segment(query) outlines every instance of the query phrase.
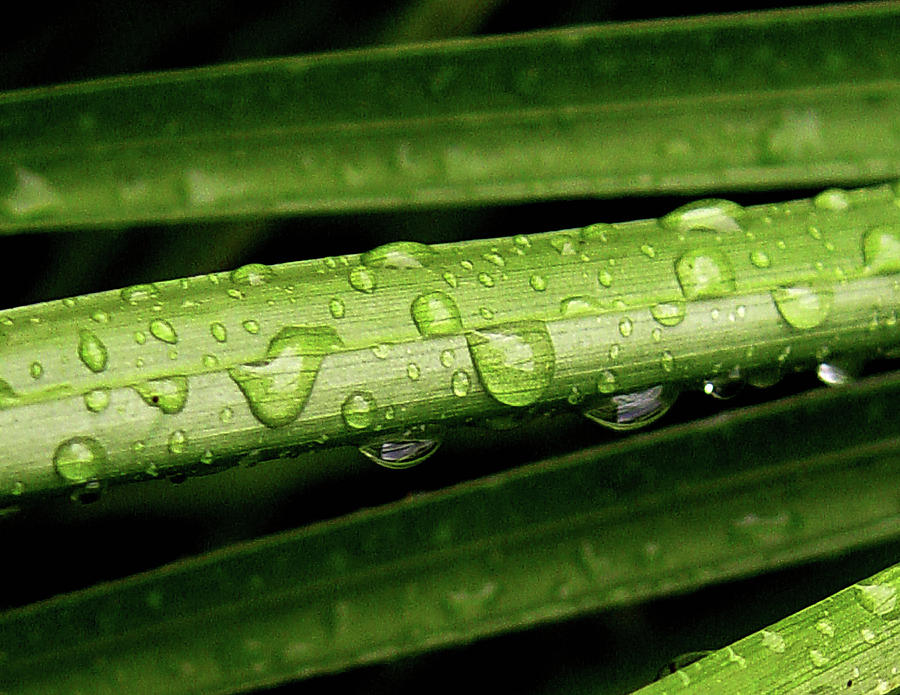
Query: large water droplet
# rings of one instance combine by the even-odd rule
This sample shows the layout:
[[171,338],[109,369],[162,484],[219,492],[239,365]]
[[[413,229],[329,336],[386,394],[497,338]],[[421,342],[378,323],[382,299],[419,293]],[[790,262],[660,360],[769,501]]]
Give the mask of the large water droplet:
[[132,386],[147,404],[159,408],[163,413],[173,414],[181,411],[185,405],[188,393],[188,379],[183,376],[173,376],[149,381]]
[[240,267],[231,272],[231,278],[232,282],[238,285],[251,286],[263,285],[269,282],[275,275],[273,269],[266,265],[258,263],[251,263]]
[[675,268],[676,274],[683,293],[686,299],[691,300],[702,298],[712,298],[725,296],[734,292],[736,288],[735,275],[729,260],[722,251],[715,249],[695,249],[684,254],[676,261]]
[[97,478],[102,474],[106,464],[106,452],[98,441],[89,437],[74,437],[60,444],[53,455],[53,464],[58,474],[68,482],[77,483],[84,483]]
[[376,410],[376,402],[374,397],[371,393],[362,391],[355,391],[348,396],[342,404],[341,411],[344,421],[349,428],[356,429],[364,429],[370,426],[374,418]]
[[663,326],[670,327],[677,325],[682,322],[685,316],[685,304],[683,301],[660,302],[653,305],[650,310],[652,317]]
[[840,386],[852,383],[858,379],[863,370],[863,361],[858,359],[850,358],[833,358],[822,362],[817,365],[816,374],[820,381],[829,386]]
[[80,338],[78,348],[78,355],[82,362],[92,371],[96,373],[102,372],[106,368],[108,356],[107,350],[103,342],[91,331],[83,330],[80,333]]
[[467,333],[466,337],[474,365],[485,388],[498,402],[513,406],[525,406],[536,402],[550,383],[555,367],[555,353],[545,325],[537,321],[522,321],[486,328]]
[[887,227],[875,227],[864,234],[863,239],[863,250],[866,267],[872,272],[880,274],[890,274],[900,272],[900,234],[894,229]]
[[363,265],[373,268],[398,269],[407,269],[425,267],[437,257],[437,253],[429,246],[418,242],[400,241],[382,245],[363,254],[360,259]]
[[360,265],[353,268],[349,274],[349,282],[352,288],[360,292],[367,293],[373,293],[376,287],[376,280],[374,274],[365,266]]
[[809,329],[819,326],[826,318],[831,308],[833,301],[833,292],[831,288],[799,284],[794,286],[776,288],[772,293],[774,301],[779,312],[788,324],[798,329]]
[[155,319],[150,322],[149,329],[151,334],[160,341],[170,344],[175,344],[179,341],[177,335],[171,324],[166,319]]
[[291,422],[299,415],[309,395],[318,369],[324,356],[341,348],[343,344],[334,329],[328,326],[300,327],[285,327],[275,335],[270,342],[264,358],[258,362],[240,365],[230,370],[229,374],[243,393],[254,416],[265,425],[271,427],[283,426]]
[[741,206],[731,201],[719,199],[704,199],[687,204],[678,208],[660,219],[660,224],[669,229],[685,232],[690,230],[724,232],[739,231],[740,227],[736,220],[744,210]]
[[658,419],[668,411],[679,394],[678,388],[669,384],[661,384],[637,392],[618,394],[605,398],[584,411],[585,416],[595,422],[611,429],[623,431],[635,429],[649,424]]
[[462,332],[462,324],[459,310],[454,300],[448,295],[439,291],[435,291],[418,296],[411,304],[411,314],[414,322],[420,334],[424,337],[456,334]]
[[408,468],[419,464],[435,453],[440,445],[439,428],[431,426],[420,425],[409,429],[402,433],[388,434],[371,441],[359,448],[360,452],[370,459],[382,466],[393,469],[399,469]]

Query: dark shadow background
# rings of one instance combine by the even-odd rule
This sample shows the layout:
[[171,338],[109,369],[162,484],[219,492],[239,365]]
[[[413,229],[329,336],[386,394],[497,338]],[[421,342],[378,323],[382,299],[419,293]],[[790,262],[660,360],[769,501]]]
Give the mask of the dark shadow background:
[[[424,466],[399,473],[379,469],[346,448],[188,481],[176,487],[163,480],[114,490],[89,507],[61,500],[0,521],[0,554],[9,569],[0,580],[0,610],[150,568],[235,541],[291,528],[577,448],[616,436],[570,414],[521,430],[472,436],[471,430],[452,433],[440,451]],[[462,17],[440,7],[455,1],[266,0],[253,2],[184,0],[169,4],[130,0],[95,0],[70,4],[52,13],[41,3],[19,4],[20,18],[0,24],[0,91],[96,77],[413,40],[520,31],[598,21],[636,20],[658,16],[660,5],[642,0],[595,2],[576,0],[536,3],[491,0],[469,1]],[[660,666],[682,652],[723,646],[890,564],[900,558],[900,541],[809,565],[711,587],[698,592],[485,640],[477,644],[265,691],[275,693],[387,693],[459,688],[487,689],[495,678],[509,691],[622,693],[648,682]],[[399,239],[443,241],[498,235],[497,229],[515,227],[525,233],[661,215],[686,201],[675,196],[609,200],[570,200],[512,205],[156,227],[22,235],[0,238],[3,266],[22,270],[0,274],[0,308],[229,268],[248,262],[275,263],[354,252]],[[748,389],[731,402],[714,401],[699,394],[686,394],[659,426],[819,387],[812,375],[794,375],[773,390]],[[723,3],[688,1],[666,6],[681,15],[778,7],[770,2]],[[719,194],[744,204],[792,199],[813,193],[804,189],[754,195],[723,190]]]

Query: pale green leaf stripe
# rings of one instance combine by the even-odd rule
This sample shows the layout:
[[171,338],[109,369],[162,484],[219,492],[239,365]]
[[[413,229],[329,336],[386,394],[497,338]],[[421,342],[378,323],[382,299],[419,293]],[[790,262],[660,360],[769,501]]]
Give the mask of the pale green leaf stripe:
[[887,569],[694,663],[638,691],[634,695],[674,695],[681,692],[696,695],[755,695],[761,693],[784,695],[847,693],[877,695],[896,693],[900,683],[900,564]]
[[[415,653],[590,611],[633,602],[831,554],[900,535],[895,483],[900,470],[895,408],[900,394],[900,375],[895,374],[839,389],[827,389],[631,438],[214,553],[0,615],[0,690],[10,695],[88,693],[225,693]],[[782,633],[791,655],[815,648],[836,661],[839,656],[824,637],[805,646],[788,629]],[[868,625],[879,643],[890,624]],[[834,613],[838,639],[845,625]]]
[[364,442],[379,434],[436,421],[458,422],[522,408],[631,392],[667,381],[694,387],[708,377],[815,366],[816,361],[850,352],[869,359],[900,344],[900,210],[893,189],[886,187],[826,192],[814,199],[744,209],[726,201],[701,202],[660,219],[557,232],[438,245],[397,242],[366,253],[265,267],[252,265],[234,271],[23,307],[0,314],[0,425],[5,445],[0,467],[0,503],[69,491],[96,484],[215,470],[246,454],[260,460],[308,448]]
[[12,92],[0,96],[0,231],[327,211],[672,191],[693,192],[781,185],[861,184],[900,175],[900,54],[900,7],[893,3],[575,28],[527,34],[281,59]]

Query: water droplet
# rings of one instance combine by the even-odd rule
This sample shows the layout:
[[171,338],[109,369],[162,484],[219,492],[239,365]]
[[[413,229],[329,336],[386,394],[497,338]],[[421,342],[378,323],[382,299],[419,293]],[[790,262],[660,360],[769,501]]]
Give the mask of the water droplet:
[[168,449],[170,453],[176,455],[184,453],[187,441],[186,433],[182,430],[179,429],[172,432],[169,437],[168,442]]
[[464,260],[460,260],[460,266],[466,270],[472,270],[474,267],[474,265],[470,260],[466,259],[462,259]]
[[103,324],[108,323],[110,317],[108,313],[102,310],[98,310],[92,313],[91,317],[95,322]]
[[60,203],[60,198],[46,178],[23,167],[16,167],[15,172],[15,184],[11,191],[2,202],[2,207],[10,216],[24,218],[39,216],[49,211]]
[[309,395],[318,369],[324,356],[341,348],[343,344],[334,329],[328,326],[300,327],[284,327],[270,341],[264,358],[260,361],[241,365],[229,370],[229,374],[243,393],[254,416],[265,425],[271,427],[283,426],[291,422],[299,415]]
[[494,281],[491,275],[484,272],[478,273],[478,281],[485,287],[490,288],[494,286]]
[[900,607],[898,603],[897,588],[891,584],[883,583],[874,584],[858,584],[854,586],[856,599],[864,609],[884,619],[893,620],[900,618]]
[[412,303],[411,308],[412,318],[420,334],[424,337],[456,334],[462,332],[462,324],[458,307],[450,296],[440,291],[435,291],[418,296]]
[[90,391],[84,394],[84,399],[85,407],[91,412],[98,413],[103,411],[108,407],[110,400],[110,393],[108,388],[99,388]]
[[454,364],[455,360],[455,355],[453,351],[449,349],[446,349],[441,352],[440,357],[440,361],[442,365],[446,368],[450,368]]
[[242,322],[242,326],[244,330],[251,334],[255,335],[259,333],[260,327],[258,321],[251,319],[249,319]]
[[202,358],[202,363],[205,368],[211,370],[217,368],[219,365],[219,360],[215,355],[211,354],[205,354]]
[[345,314],[345,306],[343,301],[340,298],[334,297],[329,302],[329,309],[333,318],[338,319],[343,318]]
[[687,204],[680,207],[660,219],[660,223],[663,227],[682,232],[693,231],[703,231],[728,232],[739,231],[740,227],[736,220],[743,212],[743,207],[731,201],[719,199],[704,199]]
[[764,647],[775,653],[782,653],[785,651],[786,645],[784,638],[776,632],[768,630],[762,630],[760,634],[762,638],[762,643]]
[[101,476],[106,465],[106,452],[98,441],[89,437],[74,437],[60,444],[53,455],[53,464],[57,473],[65,480],[72,483],[85,483]]
[[173,414],[181,411],[185,405],[188,393],[188,379],[183,376],[174,376],[147,381],[133,386],[144,402],[151,406],[159,408],[163,413]]
[[230,423],[233,418],[233,409],[229,406],[224,406],[219,413],[219,420],[224,424]]
[[614,232],[614,226],[604,223],[596,223],[582,228],[580,235],[582,240],[589,242],[598,241],[602,243],[606,243],[610,234]]
[[816,629],[822,634],[827,637],[833,637],[835,634],[835,629],[832,623],[828,620],[824,618],[816,622]]
[[831,386],[841,386],[855,382],[861,374],[863,369],[863,364],[862,360],[850,358],[832,358],[826,362],[822,362],[817,365],[816,374],[820,381],[825,384]]
[[614,361],[619,358],[620,350],[620,346],[615,343],[610,345],[608,353],[610,360]]
[[29,368],[29,372],[30,376],[34,379],[39,379],[43,374],[43,367],[40,362],[34,361],[36,362],[32,362]]
[[673,372],[674,368],[674,356],[670,351],[666,350],[661,354],[660,363],[662,367],[665,372],[669,373]]
[[515,236],[513,240],[515,245],[523,249],[527,249],[531,248],[531,243],[527,236],[519,234]]
[[456,277],[451,271],[445,271],[442,276],[445,282],[452,288],[456,288],[458,285],[458,281]]
[[353,268],[349,274],[349,282],[352,288],[360,292],[367,293],[373,293],[376,287],[376,280],[374,275],[367,266],[360,265]]
[[453,394],[459,397],[464,397],[469,393],[470,387],[470,380],[468,374],[462,370],[455,370],[451,376],[451,387]]
[[656,254],[654,247],[648,244],[643,244],[640,248],[642,254],[649,258],[655,258]]
[[624,337],[628,337],[632,334],[633,328],[633,323],[629,317],[623,317],[618,324],[618,330],[620,334]]
[[166,319],[155,319],[150,322],[149,329],[151,334],[160,341],[170,344],[175,344],[178,340],[177,334],[171,324]]
[[650,310],[652,317],[663,326],[670,327],[677,325],[682,322],[685,316],[685,304],[683,301],[660,302],[653,305]]
[[703,389],[704,393],[720,400],[728,400],[737,396],[743,389],[745,383],[741,378],[740,371],[736,368],[730,371],[727,375],[716,376],[708,379],[704,382]]
[[617,381],[614,373],[608,370],[605,370],[601,372],[598,382],[598,389],[601,394],[608,394],[614,392],[617,387]]
[[485,388],[500,403],[513,406],[525,406],[537,401],[550,382],[555,368],[555,353],[545,325],[537,321],[523,321],[467,332],[466,337],[474,365]]
[[816,240],[820,240],[823,238],[821,232],[816,226],[810,225],[807,230],[811,238]]
[[376,403],[374,397],[371,393],[362,391],[355,391],[348,396],[342,404],[341,411],[344,421],[349,428],[356,429],[364,429],[370,426],[374,418],[376,407]]
[[826,666],[829,662],[829,658],[819,649],[809,649],[809,655],[812,662],[814,666],[818,668],[822,668]]
[[850,208],[850,200],[845,190],[835,188],[831,188],[820,193],[813,198],[814,206],[820,209],[832,211],[842,211]]
[[667,384],[661,384],[640,391],[616,395],[605,398],[584,411],[584,415],[591,420],[608,428],[622,431],[635,429],[649,424],[658,419],[668,411],[677,397],[679,390],[674,386]]
[[413,363],[409,363],[406,370],[408,378],[413,381],[420,379],[421,371],[417,364]]
[[537,274],[533,274],[530,278],[529,283],[532,288],[536,291],[542,292],[546,290],[546,282],[542,276]]
[[483,254],[483,259],[496,266],[501,268],[505,266],[505,261],[502,256],[495,252],[492,252]]
[[760,368],[754,369],[746,374],[745,377],[747,383],[757,388],[766,388],[776,385],[782,378],[782,373],[780,369],[774,368]]
[[141,331],[135,331],[133,335],[134,341],[139,345],[144,345],[147,340],[146,334]]
[[207,465],[211,464],[214,460],[214,455],[211,449],[205,449],[201,455],[199,460],[201,464]]
[[257,286],[266,284],[273,278],[275,274],[272,268],[266,265],[258,263],[250,263],[242,266],[232,271],[230,278],[234,284],[246,286]]
[[244,293],[240,290],[234,288],[230,288],[226,290],[226,294],[233,299],[237,300],[241,300],[245,298]]
[[218,342],[222,343],[226,342],[227,338],[227,332],[226,328],[223,324],[218,322],[215,322],[210,325],[210,332],[214,339]]
[[604,269],[600,269],[597,276],[599,284],[604,287],[608,288],[612,285],[613,279],[612,275],[608,270]]
[[402,241],[385,244],[363,254],[360,259],[363,265],[371,268],[402,269],[422,268],[428,265],[436,258],[437,254],[430,246],[417,242]]
[[900,272],[900,236],[895,229],[884,227],[876,227],[866,232],[863,238],[863,250],[866,267],[873,273],[882,274],[890,274]]
[[798,329],[809,329],[819,326],[826,318],[831,308],[833,301],[833,291],[829,288],[801,284],[796,286],[775,288],[772,292],[772,296],[779,312],[788,324]]
[[102,372],[106,368],[108,356],[106,347],[100,339],[91,331],[83,330],[80,333],[80,339],[78,347],[78,354],[82,362],[92,371],[96,373]]
[[687,252],[676,261],[675,267],[677,278],[685,298],[689,300],[720,297],[733,293],[736,288],[734,272],[726,255],[721,251],[714,249],[698,249]]
[[576,254],[576,248],[575,239],[568,233],[559,233],[549,240],[551,245],[561,256],[572,255]]
[[767,268],[771,265],[771,261],[768,255],[762,250],[757,249],[751,252],[749,256],[751,264],[760,269]]
[[431,426],[418,426],[405,431],[401,434],[390,434],[371,441],[359,448],[361,453],[379,465],[393,469],[403,469],[418,465],[435,453],[440,445],[438,428]]

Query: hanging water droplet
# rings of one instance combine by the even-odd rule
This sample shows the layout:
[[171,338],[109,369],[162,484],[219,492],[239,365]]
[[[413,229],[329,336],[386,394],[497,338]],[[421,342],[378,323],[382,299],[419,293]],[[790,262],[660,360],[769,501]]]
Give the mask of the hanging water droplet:
[[722,251],[715,249],[695,249],[684,254],[676,261],[675,268],[677,278],[686,299],[691,300],[703,298],[712,298],[725,296],[734,292],[736,288],[735,275],[729,260]]
[[731,201],[719,199],[705,199],[683,205],[660,219],[660,223],[663,227],[682,232],[693,231],[703,231],[728,232],[739,231],[740,227],[736,219],[743,213],[743,207]]
[[865,264],[869,271],[878,274],[890,274],[900,272],[900,235],[895,229],[887,227],[876,227],[867,231],[863,237],[863,249]]
[[818,364],[816,371],[818,379],[825,384],[831,386],[840,386],[849,384],[855,382],[861,376],[863,369],[863,361],[859,359],[838,357],[829,359]]
[[670,327],[677,325],[683,321],[686,311],[684,301],[675,301],[658,303],[653,305],[650,310],[652,317],[663,326]]
[[546,282],[542,276],[537,274],[533,274],[530,278],[529,283],[532,288],[536,291],[541,292],[546,290]]
[[835,188],[831,188],[820,193],[813,198],[813,202],[816,207],[820,209],[832,211],[842,211],[848,209],[851,203],[846,191]]
[[169,437],[168,442],[168,449],[171,454],[176,455],[184,453],[187,442],[187,437],[185,432],[179,429],[172,432]]
[[80,339],[78,347],[78,355],[82,362],[92,371],[96,373],[102,372],[106,368],[108,356],[106,347],[102,341],[91,331],[83,330],[80,333]]
[[469,332],[466,337],[474,365],[485,388],[498,402],[513,406],[525,406],[537,401],[550,382],[555,368],[555,353],[545,325],[537,321],[524,321],[500,325]]
[[760,269],[768,268],[771,264],[771,260],[765,251],[757,249],[751,252],[749,257],[751,264]]
[[160,341],[170,344],[175,344],[179,341],[177,335],[171,324],[166,319],[155,319],[150,322],[149,329],[151,334]]
[[464,397],[469,393],[470,387],[470,380],[468,374],[462,370],[455,370],[451,376],[451,389],[454,394],[459,397]]
[[227,338],[227,332],[226,328],[223,324],[218,322],[215,322],[210,325],[210,332],[213,338],[218,342],[222,343],[226,342]]
[[267,284],[275,275],[273,269],[266,265],[258,263],[250,263],[242,266],[232,271],[230,278],[234,284],[246,286],[257,286]]
[[742,379],[739,369],[733,368],[728,374],[711,377],[704,382],[703,389],[704,393],[720,400],[727,400],[735,397],[742,391],[745,383]]
[[376,407],[376,403],[374,397],[371,393],[362,391],[355,391],[348,396],[342,404],[341,411],[345,424],[352,429],[364,429],[370,426],[374,418]]
[[106,388],[99,388],[90,391],[84,394],[84,399],[85,407],[91,412],[98,413],[103,411],[108,407],[110,399],[110,391]]
[[58,446],[53,456],[53,464],[56,471],[64,480],[73,483],[85,483],[91,480],[99,478],[103,473],[106,465],[106,452],[100,443],[95,439],[88,437],[75,437],[67,440]]
[[438,427],[421,425],[409,429],[401,433],[388,434],[371,441],[364,445],[359,447],[361,453],[379,465],[393,469],[403,469],[418,465],[435,453],[440,445],[440,433]]
[[345,314],[345,306],[343,301],[340,298],[334,297],[329,302],[329,309],[333,318],[338,319],[343,318]]
[[353,268],[349,274],[349,282],[352,288],[360,292],[372,294],[376,287],[376,280],[374,275],[367,266],[360,265]]
[[342,348],[343,344],[335,330],[328,326],[302,327],[291,326],[282,329],[271,339],[264,357],[261,361],[241,365],[229,370],[229,374],[243,393],[254,416],[267,427],[278,427],[290,423],[298,416],[306,402],[322,359],[327,355]]
[[633,323],[629,317],[623,317],[618,324],[618,330],[620,334],[624,337],[628,337],[632,334],[633,328]]
[[589,419],[608,428],[622,431],[635,429],[650,424],[664,415],[671,407],[679,393],[678,388],[670,384],[661,384],[637,392],[618,394],[605,398],[594,404],[584,411],[584,415]]
[[418,242],[401,241],[385,244],[363,254],[360,258],[362,264],[371,268],[400,269],[422,268],[428,265],[437,257],[437,253],[429,246]]
[[833,302],[833,292],[831,288],[801,284],[788,287],[780,287],[772,291],[772,297],[779,312],[788,324],[798,329],[810,329],[819,326],[827,317]]
[[184,408],[188,394],[188,379],[183,376],[174,376],[147,381],[133,386],[144,402],[151,406],[159,408],[163,413],[172,414],[179,412]]
[[424,337],[462,333],[463,329],[459,310],[454,300],[448,295],[439,291],[435,291],[418,296],[412,303],[411,308],[412,318],[420,334]]

